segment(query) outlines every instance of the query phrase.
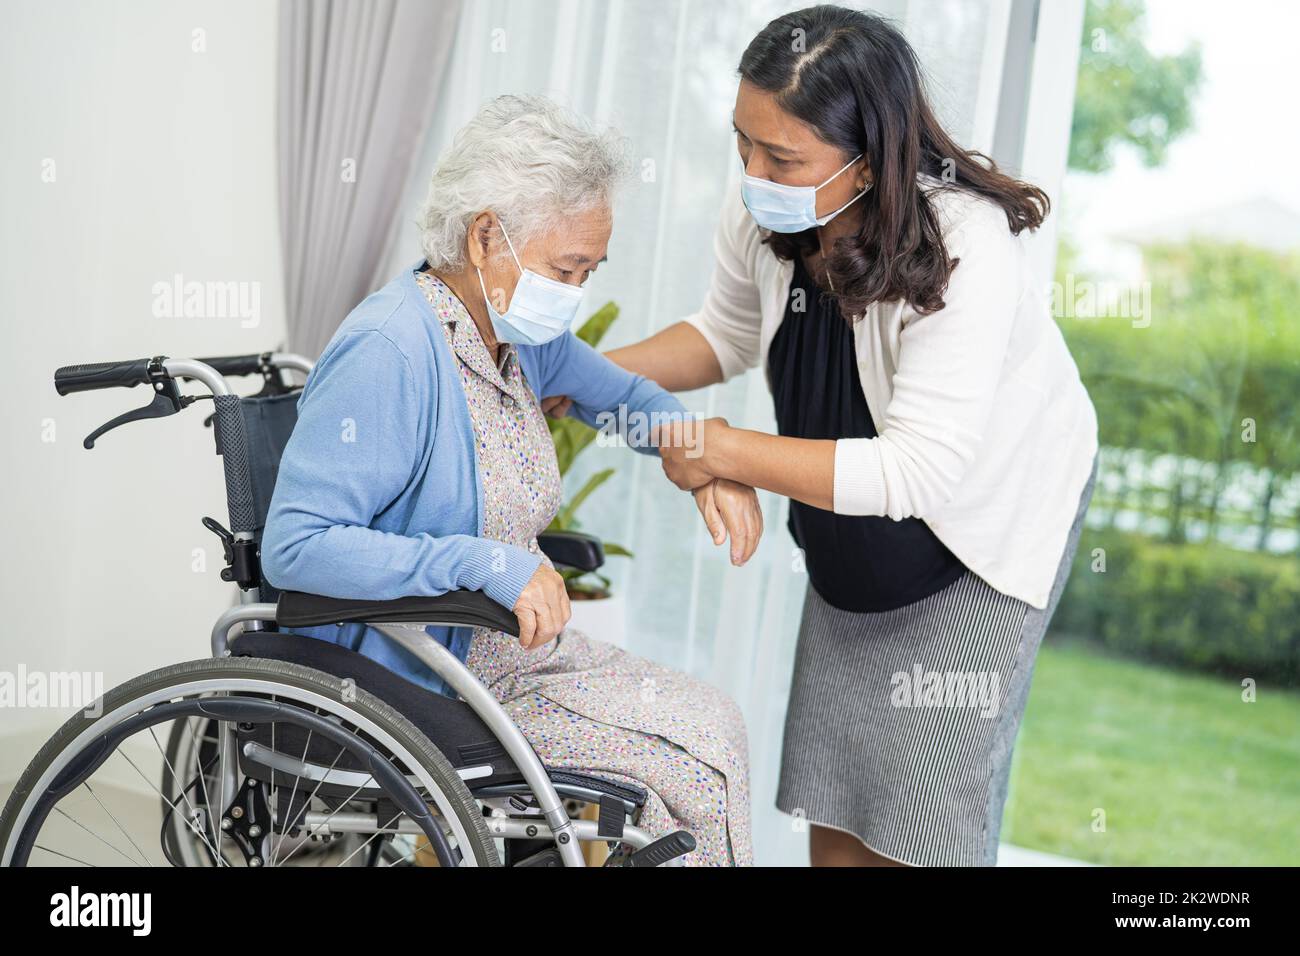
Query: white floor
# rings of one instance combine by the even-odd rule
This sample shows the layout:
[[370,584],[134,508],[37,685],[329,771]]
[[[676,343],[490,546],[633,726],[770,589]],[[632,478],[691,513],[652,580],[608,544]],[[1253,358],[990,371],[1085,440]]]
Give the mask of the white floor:
[[[96,822],[94,829],[99,836],[93,837],[67,817],[53,817],[43,838],[78,860],[99,865],[138,865],[143,862],[153,865],[165,864],[158,851],[156,835],[161,819],[157,794],[105,784],[98,785],[94,794],[83,792],[70,795],[61,806],[70,812],[69,816]],[[998,867],[1043,867],[1088,866],[1093,864],[1002,843],[1000,847]],[[12,784],[0,785],[0,797],[6,796]],[[45,865],[61,861],[56,856],[44,859]]]
[[1022,848],[1004,843],[999,846],[998,867],[1054,867],[1087,866],[1093,865],[1086,862]]

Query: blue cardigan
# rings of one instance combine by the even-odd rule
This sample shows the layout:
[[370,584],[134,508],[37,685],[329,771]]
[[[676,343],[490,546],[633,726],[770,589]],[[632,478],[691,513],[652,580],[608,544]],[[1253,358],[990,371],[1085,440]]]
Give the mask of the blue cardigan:
[[[474,433],[455,358],[437,316],[414,279],[420,262],[359,303],[338,329],[312,372],[298,401],[298,420],[283,455],[261,543],[262,573],[274,587],[342,598],[388,600],[410,595],[434,596],[456,589],[478,590],[510,609],[542,559],[522,548],[483,537],[483,490],[477,466]],[[536,396],[566,395],[574,399],[571,414],[594,426],[623,406],[630,412],[686,415],[682,403],[651,381],[624,371],[570,333],[542,346],[516,346],[522,370]],[[378,631],[354,624],[304,629],[297,632],[347,645],[419,685],[447,694],[451,691],[422,662]],[[472,634],[469,628],[430,627],[428,633],[464,661]],[[656,453],[642,434],[631,428],[623,436],[640,451]]]

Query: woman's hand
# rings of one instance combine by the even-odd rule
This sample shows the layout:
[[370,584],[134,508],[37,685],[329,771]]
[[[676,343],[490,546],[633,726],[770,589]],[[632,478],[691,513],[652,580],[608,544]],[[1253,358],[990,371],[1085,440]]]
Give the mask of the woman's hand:
[[541,411],[550,418],[558,420],[566,417],[572,406],[572,399],[567,396],[558,395],[543,398],[540,403]]
[[707,466],[707,456],[710,445],[721,440],[729,426],[724,418],[694,419],[662,426],[656,432],[654,439],[661,455],[663,468],[668,478],[682,490],[694,490],[718,477]]
[[519,642],[526,651],[541,646],[555,638],[563,630],[571,616],[570,603],[562,576],[544,562],[537,569],[524,588],[512,609],[519,621],[520,629]]
[[764,528],[762,511],[754,488],[725,479],[714,479],[693,492],[697,504],[716,545],[721,545],[730,535],[731,541],[731,561],[736,567],[745,564],[756,550]]

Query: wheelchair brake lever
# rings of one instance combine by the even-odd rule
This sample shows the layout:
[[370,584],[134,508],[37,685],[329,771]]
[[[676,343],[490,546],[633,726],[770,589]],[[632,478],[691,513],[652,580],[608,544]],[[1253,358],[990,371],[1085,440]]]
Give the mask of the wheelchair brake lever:
[[213,518],[205,516],[202,520],[203,526],[218,536],[222,543],[225,561],[229,564],[233,562],[235,538],[228,530]]
[[92,450],[96,440],[109,431],[129,422],[147,419],[165,417],[178,412],[196,399],[190,397],[182,396],[175,381],[169,378],[155,380],[155,395],[150,403],[142,407],[118,416],[98,428],[83,440],[83,448]]

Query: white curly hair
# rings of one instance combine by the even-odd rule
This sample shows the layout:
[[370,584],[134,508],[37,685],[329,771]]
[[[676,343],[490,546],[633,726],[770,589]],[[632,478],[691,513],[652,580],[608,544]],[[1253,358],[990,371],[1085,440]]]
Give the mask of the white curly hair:
[[503,222],[516,251],[537,235],[544,235],[562,218],[612,203],[613,194],[630,170],[625,137],[611,129],[599,128],[584,117],[540,95],[502,95],[488,102],[457,134],[432,173],[429,190],[419,218],[422,250],[432,269],[458,270],[464,266],[467,228],[476,215],[490,209]]

